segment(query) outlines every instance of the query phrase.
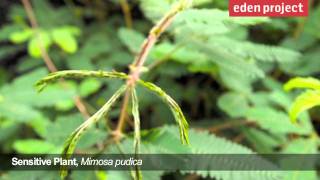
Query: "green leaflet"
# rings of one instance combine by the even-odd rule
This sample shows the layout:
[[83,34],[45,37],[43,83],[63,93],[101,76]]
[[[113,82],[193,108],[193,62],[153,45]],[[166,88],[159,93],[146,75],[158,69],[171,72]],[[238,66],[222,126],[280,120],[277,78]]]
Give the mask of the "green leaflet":
[[260,107],[252,107],[246,112],[246,116],[245,117],[251,121],[257,123],[261,128],[262,129],[266,130],[274,134],[286,134],[293,133],[301,135],[307,135],[312,133],[312,129],[311,131],[305,124],[301,122],[301,124],[291,124],[288,115],[284,112],[275,109],[268,106],[262,106]]
[[[154,154],[170,154],[174,155],[179,154],[251,154],[255,156],[253,151],[244,146],[235,143],[224,138],[218,137],[212,134],[191,129],[189,130],[191,146],[185,146],[178,144],[179,140],[177,137],[178,134],[176,130],[177,127],[172,125],[167,125],[151,130],[146,130],[148,135],[142,136],[141,152],[144,154],[156,153]],[[193,171],[180,171],[184,174],[188,173],[197,174],[204,178],[220,179],[227,180],[238,180],[242,179],[247,180],[279,180],[283,178],[280,173],[276,171],[221,171],[199,170],[195,170]],[[236,161],[228,161],[223,158],[214,160],[208,158],[209,164],[212,162],[221,163],[225,165],[232,165],[240,168],[247,165]],[[156,177],[163,175],[164,171],[143,171],[142,173],[146,179],[156,179]],[[126,153],[132,153],[131,147],[133,142],[133,139],[125,139],[121,144]],[[114,147],[109,147],[108,152],[119,153],[119,150]],[[197,167],[199,163],[195,162],[187,165],[193,167]],[[152,178],[147,178],[149,173],[153,172],[160,173],[158,174],[153,174]],[[120,172],[117,177],[121,176],[125,172]],[[111,174],[111,171],[107,172]]]
[[[134,144],[135,156],[138,156],[138,155],[140,151],[140,143],[141,139],[140,130],[140,120],[138,98],[136,92],[137,91],[133,88],[131,91],[132,103],[132,113],[134,120]],[[135,167],[135,171],[134,178],[138,180],[140,180],[142,179],[142,175],[141,172],[138,167]],[[135,157],[137,158],[139,157]]]
[[292,79],[289,81],[284,85],[284,89],[287,91],[289,91],[296,88],[307,88],[309,89],[320,90],[320,81],[317,79],[311,77],[305,78],[301,77],[297,77],[297,78]]
[[224,68],[227,70],[232,71],[236,73],[240,73],[251,77],[257,77],[261,78],[266,76],[264,73],[255,63],[249,62],[242,58],[236,55],[231,53],[224,48],[219,45],[215,44],[213,38],[206,40],[202,40],[194,38],[190,38],[190,42],[191,48],[196,49],[206,54],[210,57],[209,61],[216,63],[220,68]]
[[90,79],[86,79],[82,82],[81,83],[79,89],[79,93],[82,97],[86,97],[96,92],[100,89],[102,85],[101,82],[96,79],[88,78]]
[[122,28],[118,31],[118,35],[120,39],[126,46],[130,51],[136,54],[138,54],[140,49],[141,44],[143,43],[145,38],[143,34],[142,34],[137,31],[130,29],[126,28]]
[[290,113],[290,118],[292,122],[296,122],[296,120],[299,114],[307,110],[320,105],[320,91],[314,90],[315,91],[309,90],[308,90],[297,97],[294,102],[290,110],[289,115]]
[[53,144],[49,142],[43,140],[33,139],[25,139],[23,140],[18,140],[14,142],[13,147],[17,152],[24,154],[36,154],[34,153],[42,154],[58,152],[56,150],[60,149]]
[[238,93],[232,92],[228,92],[230,93],[226,93],[219,97],[217,104],[219,108],[225,112],[230,116],[234,118],[240,117],[244,115],[249,108],[249,104],[245,96],[245,95]]
[[18,44],[22,43],[26,41],[32,37],[34,32],[33,33],[32,29],[24,29],[23,31],[19,31],[11,33],[9,37],[10,41],[16,44]]
[[41,92],[48,84],[53,83],[62,78],[85,78],[89,77],[102,78],[106,78],[104,77],[110,78],[127,79],[128,77],[125,73],[117,72],[96,71],[79,70],[68,70],[64,71],[61,71],[49,74],[48,76],[40,80],[36,83],[36,86],[39,92]]
[[188,123],[185,117],[184,116],[182,111],[178,104],[168,95],[159,87],[152,83],[143,81],[142,80],[138,80],[137,82],[149,90],[153,92],[157,95],[162,99],[163,99],[165,103],[169,106],[175,118],[175,119],[179,126],[180,138],[182,144],[189,144],[188,131]]
[[[78,142],[83,134],[89,127],[107,114],[111,107],[116,101],[123,93],[126,89],[128,87],[124,85],[116,91],[111,98],[107,101],[103,107],[87,120],[74,131],[69,137],[65,143],[64,148],[62,155],[62,157],[66,159],[70,158]],[[64,165],[61,169],[61,177],[64,178],[67,174],[67,170],[65,166]]]
[[39,32],[39,34],[31,38],[31,39],[28,43],[28,51],[31,56],[36,58],[40,58],[41,56],[42,51],[41,48],[44,48],[44,50],[48,50],[49,48],[52,44],[52,40],[47,32]]
[[306,78],[299,77],[289,80],[284,86],[285,91],[289,91],[296,88],[302,88],[311,89],[313,90],[308,90],[297,97],[294,102],[290,109],[290,118],[292,122],[296,122],[296,120],[300,113],[307,110],[320,105],[320,81],[317,79],[310,77]]
[[249,41],[241,41],[235,40],[226,36],[217,36],[219,37],[213,36],[211,42],[217,46],[221,46],[229,52],[245,59],[248,58],[253,58],[260,61],[270,62],[274,62],[274,61],[286,63],[296,61],[302,56],[299,52],[295,51],[285,48],[277,46],[266,45],[262,44],[253,43]]
[[241,17],[229,17],[228,11],[224,11],[219,9],[190,9],[180,13],[177,17],[174,22],[175,32],[185,34],[201,34],[201,36],[211,36],[217,34],[223,34],[228,32],[235,27],[240,26],[238,25],[247,26],[254,25],[266,22],[269,22],[270,19],[265,17],[245,18]]
[[54,29],[52,32],[52,37],[54,42],[62,49],[66,52],[71,54],[76,52],[78,48],[78,45],[76,39],[68,29],[64,28],[60,28],[58,29]]

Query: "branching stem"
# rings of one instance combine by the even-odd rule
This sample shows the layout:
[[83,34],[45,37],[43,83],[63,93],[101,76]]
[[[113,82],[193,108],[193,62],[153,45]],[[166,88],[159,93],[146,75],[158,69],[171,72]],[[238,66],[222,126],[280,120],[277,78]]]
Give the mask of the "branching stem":
[[123,128],[124,130],[125,123],[125,119],[127,112],[127,108],[129,100],[130,100],[131,88],[134,88],[135,84],[139,80],[142,68],[153,46],[154,46],[158,39],[161,35],[170,25],[174,19],[177,14],[181,11],[185,9],[189,6],[189,1],[187,0],[182,0],[174,6],[150,31],[148,36],[143,43],[140,49],[140,51],[136,57],[133,63],[129,66],[130,70],[129,78],[127,81],[128,88],[127,88],[123,102],[120,116],[118,122],[117,128],[113,134],[115,135],[114,139],[117,140],[121,139]]

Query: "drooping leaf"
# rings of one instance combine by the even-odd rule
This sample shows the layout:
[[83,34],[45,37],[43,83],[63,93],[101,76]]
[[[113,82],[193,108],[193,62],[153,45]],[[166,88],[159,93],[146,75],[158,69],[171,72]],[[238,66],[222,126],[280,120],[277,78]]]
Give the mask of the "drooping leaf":
[[316,90],[308,90],[297,97],[294,102],[290,110],[289,115],[290,113],[290,118],[292,122],[296,122],[297,118],[299,115],[299,114],[316,106],[319,106],[320,104],[320,91]]
[[165,103],[169,106],[175,118],[175,119],[179,126],[180,136],[181,142],[184,144],[189,144],[188,135],[188,123],[182,112],[182,111],[178,104],[168,95],[159,87],[154,84],[149,82],[145,82],[141,80],[139,80],[138,83],[157,95],[162,99],[163,99]]
[[[91,126],[103,117],[108,113],[111,107],[116,101],[123,93],[126,89],[127,88],[124,84],[124,86],[120,87],[117,92],[115,92],[113,96],[105,103],[105,105],[92,116],[76,129],[69,137],[66,141],[63,150],[62,154],[63,158],[68,159],[71,157],[78,142],[85,131]],[[65,166],[63,166],[61,170],[61,177],[63,177],[63,178],[67,175],[67,171]]]
[[[140,151],[141,136],[140,133],[140,123],[139,106],[138,98],[137,96],[135,88],[131,89],[132,107],[132,113],[134,120],[134,146],[135,154],[136,158],[138,158]],[[137,167],[135,167],[135,172],[133,176],[134,176],[136,180],[142,180],[142,175],[140,169]]]
[[132,114],[134,118],[134,145],[135,153],[137,154],[139,153],[140,139],[140,120],[138,99],[135,88],[131,90],[132,92],[131,96],[132,98]]

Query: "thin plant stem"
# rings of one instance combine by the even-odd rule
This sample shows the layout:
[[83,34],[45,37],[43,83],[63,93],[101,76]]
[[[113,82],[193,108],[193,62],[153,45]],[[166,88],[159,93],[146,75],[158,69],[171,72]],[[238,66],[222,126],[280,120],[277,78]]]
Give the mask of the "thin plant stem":
[[[41,55],[48,69],[51,73],[53,72],[57,72],[58,70],[50,57],[48,53],[44,47],[43,43],[39,29],[39,25],[38,24],[32,8],[32,6],[29,0],[21,0],[23,5],[26,12],[31,25],[31,27],[36,34],[36,36],[38,39],[39,45],[38,43],[41,53]],[[87,120],[90,116],[80,96],[75,96],[73,99],[77,108],[83,116]],[[62,85],[63,83],[66,88],[65,83],[62,79]]]
[[124,15],[126,25],[128,28],[132,28],[133,24],[132,21],[132,17],[131,13],[130,6],[127,1],[128,0],[120,0],[120,4]]
[[215,127],[208,128],[209,131],[213,133],[217,133],[223,130],[230,129],[241,126],[251,126],[256,125],[256,123],[252,121],[242,120],[238,120],[240,121],[228,121],[219,125],[213,126]]
[[170,25],[178,13],[183,10],[188,6],[185,0],[182,0],[172,8],[168,13],[164,15],[160,21],[151,29],[148,36],[143,43],[138,54],[135,58],[133,63],[129,66],[130,70],[129,78],[127,81],[127,85],[128,87],[125,94],[126,94],[124,99],[122,103],[121,113],[119,118],[117,127],[113,134],[114,135],[114,139],[117,140],[121,139],[123,128],[124,130],[125,124],[125,119],[127,112],[128,103],[130,99],[131,90],[139,79],[140,78],[141,70],[153,46],[154,46],[158,39],[161,35]]

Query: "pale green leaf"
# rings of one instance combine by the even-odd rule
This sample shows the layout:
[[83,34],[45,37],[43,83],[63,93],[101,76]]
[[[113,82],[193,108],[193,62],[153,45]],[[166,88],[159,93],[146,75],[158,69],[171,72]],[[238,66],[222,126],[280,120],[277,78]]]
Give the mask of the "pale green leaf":
[[57,148],[56,146],[50,143],[43,140],[33,139],[26,139],[24,140],[18,140],[14,142],[13,146],[16,151],[23,154],[39,154],[54,153]]
[[33,32],[31,29],[24,29],[26,30],[11,33],[9,38],[11,42],[18,44],[22,43],[26,41],[30,38],[31,38],[34,33]]
[[273,46],[261,44],[254,43],[247,41],[240,41],[232,39],[226,36],[216,36],[212,37],[212,43],[222,47],[228,52],[246,59],[251,58],[253,58],[257,60],[269,62],[275,62],[275,61],[284,63],[293,62],[298,60],[301,56],[299,52],[285,48],[277,46]]
[[256,17],[252,18],[242,17],[229,17],[228,11],[224,11],[219,9],[189,9],[182,12],[178,15],[174,22],[175,32],[178,33],[193,35],[208,36],[219,34],[227,33],[237,25],[254,25],[270,21],[269,18],[263,17]]
[[275,134],[285,134],[294,133],[303,135],[307,135],[311,133],[312,133],[312,129],[308,129],[310,128],[304,124],[291,124],[289,118],[286,113],[276,110],[267,106],[260,106],[262,107],[257,107],[251,108],[247,111],[246,116],[247,119],[251,121],[256,122],[261,128],[269,131]]
[[245,96],[239,93],[233,92],[229,92],[231,93],[222,94],[224,95],[220,96],[218,100],[218,104],[219,108],[226,112],[228,114],[232,117],[239,117],[244,116],[249,108],[249,103]]
[[51,39],[49,34],[45,32],[39,32],[36,36],[32,37],[28,44],[28,51],[31,56],[37,58],[41,57],[42,54],[41,49],[48,50],[52,43],[52,39]]
[[127,46],[130,51],[136,54],[139,52],[140,48],[145,38],[144,35],[138,32],[131,29],[123,28],[122,28],[118,31],[118,35],[121,41]]
[[76,52],[78,48],[77,42],[76,39],[73,34],[75,34],[71,31],[70,33],[70,30],[65,28],[57,28],[59,29],[54,29],[52,32],[52,37],[54,42],[62,49],[66,52],[72,54]]
[[98,91],[102,84],[98,80],[90,78],[88,79],[86,79],[81,83],[79,88],[80,94],[82,97],[86,97],[96,92],[97,91]]
[[270,18],[268,17],[230,17],[230,19],[226,20],[229,22],[241,25],[255,25],[263,23],[270,22]]

